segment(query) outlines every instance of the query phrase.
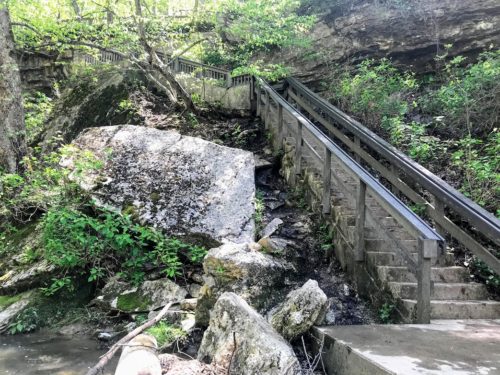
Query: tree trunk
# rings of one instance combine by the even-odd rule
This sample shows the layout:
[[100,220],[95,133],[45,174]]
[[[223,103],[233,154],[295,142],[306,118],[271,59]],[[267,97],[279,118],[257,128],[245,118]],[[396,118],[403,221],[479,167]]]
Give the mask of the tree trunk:
[[24,116],[24,111],[22,102],[20,73],[18,67],[14,54],[14,44],[8,10],[0,4],[0,167],[9,172],[16,172],[20,170],[20,161],[26,153],[26,142]]

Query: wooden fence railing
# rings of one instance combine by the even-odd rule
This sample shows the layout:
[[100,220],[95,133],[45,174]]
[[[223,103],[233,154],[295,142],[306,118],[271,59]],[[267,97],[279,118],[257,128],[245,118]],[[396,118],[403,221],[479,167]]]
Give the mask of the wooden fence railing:
[[[310,90],[293,77],[286,80],[287,87],[286,95],[296,106],[324,128],[329,137],[339,143],[359,162],[378,177],[383,177],[394,193],[412,202],[425,211],[426,216],[431,219],[438,233],[443,237],[448,235],[474,254],[499,275],[500,273],[500,260],[490,251],[500,246],[500,221],[491,214],[423,167],[399,151],[387,142]],[[464,223],[468,223],[469,230],[464,229]]]
[[[246,75],[232,76],[230,71],[190,60],[180,57],[173,58],[169,55],[157,52],[158,57],[165,63],[168,63],[171,70],[175,73],[185,73],[201,79],[202,78],[211,79],[222,82],[227,87],[246,85],[254,81],[252,75]],[[123,60],[122,56],[113,52],[103,51],[98,51],[96,55],[84,54],[83,59],[85,63],[94,65],[100,63],[115,63]]]
[[417,321],[421,323],[430,323],[431,269],[432,260],[437,257],[444,243],[444,239],[376,179],[371,175],[309,120],[264,81],[259,80],[256,86],[257,106],[257,115],[261,117],[268,128],[274,128],[277,138],[280,143],[286,135],[291,135],[295,140],[295,157],[294,168],[297,175],[302,172],[302,160],[307,157],[312,158],[322,165],[323,196],[322,201],[323,213],[329,213],[331,204],[331,186],[333,179],[338,186],[343,184],[342,180],[337,178],[333,165],[340,165],[346,171],[358,179],[357,191],[353,192],[345,185],[344,189],[356,203],[356,225],[357,229],[356,248],[356,259],[361,262],[364,258],[364,229],[366,224],[376,225],[377,219],[370,211],[365,203],[369,195],[401,225],[418,240],[418,264],[413,258],[410,251],[402,243],[398,244],[397,249],[407,262],[408,267],[416,273],[418,282],[417,315]]

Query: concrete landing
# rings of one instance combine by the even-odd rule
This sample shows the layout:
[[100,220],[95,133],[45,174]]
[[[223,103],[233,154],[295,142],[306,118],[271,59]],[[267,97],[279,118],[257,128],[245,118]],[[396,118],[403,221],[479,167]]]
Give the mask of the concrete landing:
[[323,353],[322,357],[329,375],[375,375],[398,374],[404,375],[423,374],[491,375],[500,373],[500,320],[437,320],[428,325],[378,325],[315,327],[313,331],[318,340],[324,338]]

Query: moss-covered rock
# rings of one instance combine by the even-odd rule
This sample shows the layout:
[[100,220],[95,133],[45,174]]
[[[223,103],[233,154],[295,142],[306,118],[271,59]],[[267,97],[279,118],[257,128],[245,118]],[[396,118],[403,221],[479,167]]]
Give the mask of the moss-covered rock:
[[166,278],[152,281],[146,281],[137,287],[116,278],[111,278],[102,290],[100,295],[93,302],[104,309],[116,310],[128,313],[137,312],[147,312],[156,310],[171,302],[176,303],[180,302],[185,299],[188,293],[185,289],[179,286],[172,281]]

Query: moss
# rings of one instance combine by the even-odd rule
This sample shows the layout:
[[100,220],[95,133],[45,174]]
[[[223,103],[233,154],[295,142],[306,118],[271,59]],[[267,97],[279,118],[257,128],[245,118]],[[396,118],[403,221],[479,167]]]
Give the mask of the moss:
[[131,293],[123,294],[118,297],[117,304],[117,308],[122,311],[128,312],[135,311],[143,311],[147,310],[149,305],[150,305],[151,301],[148,297],[137,292],[133,292]]
[[155,337],[157,341],[159,347],[167,345],[175,341],[186,337],[187,334],[180,328],[174,326],[164,321],[162,321],[145,331],[147,333]]
[[22,293],[12,296],[1,296],[0,294],[0,310],[2,310],[15,303],[22,299],[25,294],[26,293]]
[[160,199],[160,194],[158,192],[154,192],[150,194],[150,196],[151,202],[157,204]]

